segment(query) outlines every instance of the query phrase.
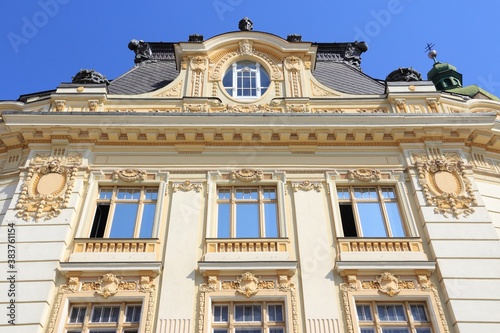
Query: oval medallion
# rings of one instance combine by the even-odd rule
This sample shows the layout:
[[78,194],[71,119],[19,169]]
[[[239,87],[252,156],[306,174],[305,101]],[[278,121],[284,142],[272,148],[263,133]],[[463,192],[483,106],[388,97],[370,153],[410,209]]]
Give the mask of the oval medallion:
[[46,195],[50,194],[54,195],[61,190],[64,185],[64,176],[60,174],[54,173],[50,173],[42,176],[39,181],[37,185],[36,190],[39,194]]
[[461,185],[457,177],[453,174],[449,172],[445,171],[439,171],[434,174],[434,183],[438,191],[442,193],[450,193],[459,194],[462,192]]

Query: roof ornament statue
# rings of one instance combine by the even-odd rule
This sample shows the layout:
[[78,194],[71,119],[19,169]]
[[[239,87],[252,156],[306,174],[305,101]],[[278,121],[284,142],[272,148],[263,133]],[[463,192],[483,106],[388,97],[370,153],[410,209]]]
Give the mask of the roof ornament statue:
[[253,22],[247,17],[245,17],[239,21],[239,29],[242,31],[252,31],[253,29]]
[[354,43],[349,43],[346,48],[344,57],[344,61],[350,65],[355,67],[360,68],[361,60],[361,54],[367,51],[368,47],[366,43],[362,41],[362,42],[355,41]]
[[421,74],[417,71],[410,67],[411,68],[400,68],[391,72],[386,78],[386,81],[391,82],[403,82],[418,81],[422,81],[422,79]]
[[132,39],[129,43],[128,46],[129,49],[135,52],[135,57],[134,62],[137,64],[150,59],[152,55],[152,52],[150,47],[148,43],[141,40]]
[[87,84],[98,84],[102,83],[109,84],[109,82],[104,75],[92,69],[81,69],[76,75],[72,77],[72,83]]

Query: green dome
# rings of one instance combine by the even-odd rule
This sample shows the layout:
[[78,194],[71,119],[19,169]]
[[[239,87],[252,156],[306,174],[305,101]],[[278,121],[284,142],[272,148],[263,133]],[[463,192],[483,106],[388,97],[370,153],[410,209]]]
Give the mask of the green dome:
[[446,90],[463,86],[462,85],[462,75],[458,72],[456,67],[448,63],[443,63],[437,62],[433,64],[433,68],[428,72],[427,76],[428,80],[432,81],[438,90]]

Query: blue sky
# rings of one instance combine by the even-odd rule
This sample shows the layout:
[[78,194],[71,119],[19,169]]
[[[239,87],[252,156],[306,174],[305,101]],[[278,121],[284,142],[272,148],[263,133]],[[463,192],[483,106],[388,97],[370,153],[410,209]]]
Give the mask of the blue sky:
[[500,52],[498,16],[500,0],[481,0],[476,2],[465,0],[350,0],[311,0],[307,1],[245,0],[164,1],[158,0],[0,0],[0,35],[1,59],[0,100],[16,100],[19,95],[54,89],[62,82],[68,82],[81,69],[95,69],[112,80],[133,67],[134,54],[126,46],[131,39],[175,42],[187,40],[188,35],[196,33],[204,35],[205,39],[225,32],[237,30],[238,20],[247,15],[254,23],[254,30],[268,32],[284,37],[291,33],[302,34],[303,41],[320,42],[339,42],[365,40],[370,48],[363,56],[362,68],[364,72],[373,77],[383,79],[393,70],[402,67],[413,67],[425,76],[432,65],[424,50],[427,42],[435,43],[439,61],[453,63],[464,76],[464,85],[475,83],[500,97]]

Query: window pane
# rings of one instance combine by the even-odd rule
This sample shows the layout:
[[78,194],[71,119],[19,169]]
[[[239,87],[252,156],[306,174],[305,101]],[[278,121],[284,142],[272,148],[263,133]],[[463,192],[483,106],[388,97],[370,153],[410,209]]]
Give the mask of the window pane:
[[375,332],[374,328],[361,328],[361,333],[375,333]]
[[259,329],[249,328],[238,328],[234,331],[237,333],[262,333],[262,329],[258,328]]
[[83,323],[86,312],[86,307],[73,307],[71,311],[69,322],[70,323]]
[[384,333],[410,333],[408,328],[383,328],[382,331]]
[[219,203],[218,208],[218,216],[217,237],[220,238],[229,238],[230,236],[230,204],[225,204]]
[[337,195],[339,200],[346,200],[350,199],[350,195],[349,188],[337,188]]
[[272,333],[284,333],[284,329],[282,328],[270,328],[269,332]]
[[99,199],[111,199],[113,191],[113,189],[111,188],[101,188],[99,192]]
[[139,200],[140,198],[141,190],[139,189],[134,189],[131,188],[127,189],[119,189],[117,197],[118,199],[133,200]]
[[416,331],[418,333],[432,333],[432,332],[431,328],[417,328]]
[[396,194],[395,193],[394,188],[382,188],[382,195],[384,199],[392,199],[396,198]]
[[377,308],[379,315],[380,320],[383,321],[406,321],[406,318],[404,308],[402,305],[378,305]]
[[214,306],[214,322],[227,322],[228,320],[228,306]]
[[359,322],[360,321],[371,321],[373,320],[372,316],[371,309],[370,305],[356,305],[357,313]]
[[355,188],[354,192],[356,200],[357,199],[376,199],[378,198],[377,189],[375,188]]
[[142,306],[139,305],[135,306],[127,306],[126,313],[126,317],[125,321],[127,322],[136,323],[140,321],[141,307]]
[[228,330],[226,329],[214,329],[213,333],[228,333]]
[[259,208],[258,204],[242,203],[236,205],[236,238],[257,238],[260,236],[259,231]]
[[158,194],[158,193],[157,189],[146,189],[145,194],[145,199],[148,200],[157,200]]
[[218,199],[225,199],[229,200],[231,196],[231,194],[230,189],[218,189]]
[[133,238],[138,206],[137,204],[128,204],[123,203],[119,204],[116,204],[109,238]]
[[425,312],[425,308],[424,305],[420,305],[422,304],[418,305],[410,305],[412,316],[415,321],[424,322],[428,322],[427,316]]
[[243,308],[243,306],[235,306],[235,321],[244,321]]
[[268,320],[272,322],[282,322],[283,320],[283,314],[282,305],[269,305],[268,308]]
[[153,227],[154,218],[156,206],[157,205],[153,203],[151,204],[144,204],[143,209],[142,218],[139,237],[142,238],[150,238],[152,237]]
[[385,205],[386,205],[386,209],[390,224],[393,238],[394,237],[405,237],[405,234],[398,206],[399,205],[395,202],[386,202]]
[[258,190],[255,188],[247,189],[236,189],[236,199],[256,200],[258,199]]
[[387,237],[387,235],[383,219],[382,213],[380,208],[379,203],[373,203],[361,202],[357,204],[357,205],[363,237]]
[[265,203],[264,206],[265,229],[265,236],[268,237],[278,237],[277,213],[277,208],[276,203]]
[[264,199],[269,199],[271,200],[276,199],[276,190],[274,189],[263,189],[263,195]]

